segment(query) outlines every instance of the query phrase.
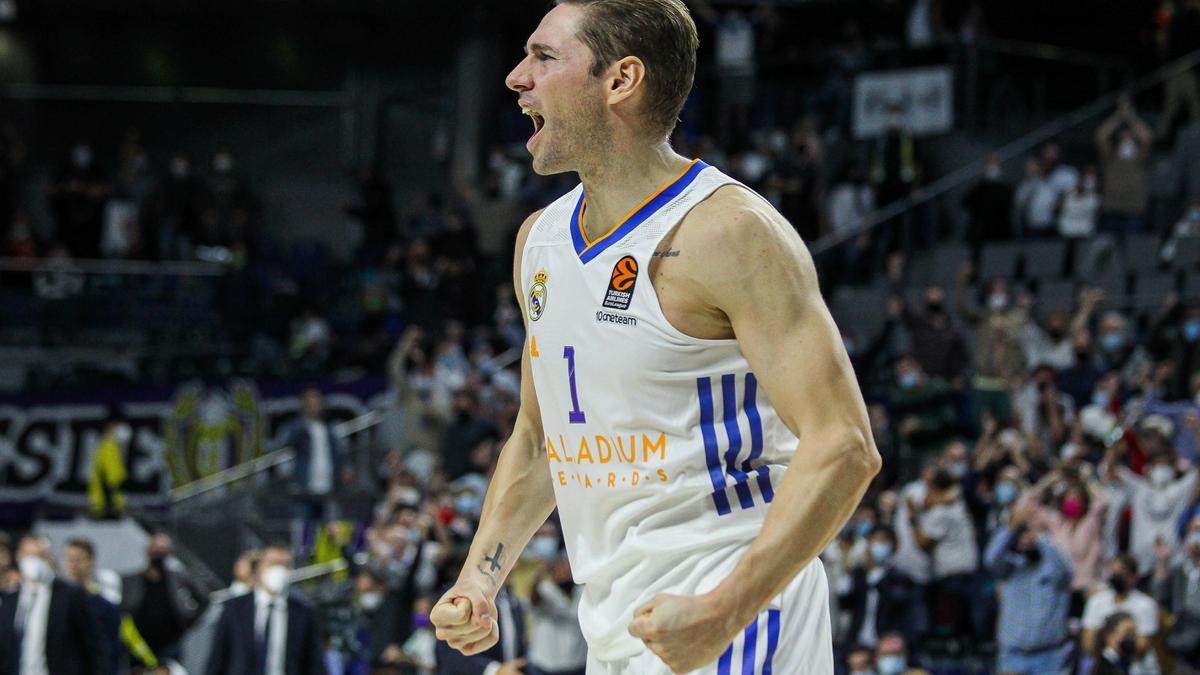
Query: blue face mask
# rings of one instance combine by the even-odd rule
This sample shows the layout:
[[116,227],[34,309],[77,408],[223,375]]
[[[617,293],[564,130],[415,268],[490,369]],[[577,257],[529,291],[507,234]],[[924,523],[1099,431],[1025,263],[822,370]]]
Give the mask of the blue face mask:
[[873,524],[867,521],[860,521],[856,527],[856,533],[858,537],[865,538],[869,536],[873,529]]
[[476,498],[470,494],[463,494],[455,499],[455,510],[460,514],[474,514],[478,512]]
[[900,675],[906,669],[907,665],[904,657],[900,655],[886,655],[878,657],[877,666],[878,672],[882,675]]
[[1011,481],[1006,480],[1000,482],[995,489],[995,497],[997,502],[1001,505],[1007,506],[1016,500],[1018,493],[1017,486]]
[[1101,338],[1101,345],[1104,350],[1110,352],[1114,352],[1120,350],[1124,344],[1124,336],[1119,333],[1104,333]]
[[1183,333],[1185,340],[1190,343],[1200,340],[1200,321],[1190,320],[1184,324]]
[[1097,391],[1093,393],[1092,403],[1095,405],[1103,409],[1107,409],[1111,401],[1108,392],[1102,391]]
[[870,553],[873,560],[878,564],[885,564],[891,557],[893,550],[892,544],[888,542],[875,541],[870,544]]
[[909,372],[899,377],[899,385],[904,389],[910,389],[916,386],[919,380],[919,374],[915,372]]

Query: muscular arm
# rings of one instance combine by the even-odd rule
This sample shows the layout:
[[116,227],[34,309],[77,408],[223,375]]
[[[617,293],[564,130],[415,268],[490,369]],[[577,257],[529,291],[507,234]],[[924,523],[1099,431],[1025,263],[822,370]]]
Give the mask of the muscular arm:
[[[539,527],[547,520],[555,506],[555,497],[547,463],[540,413],[535,394],[531,370],[527,335],[521,361],[520,407],[512,435],[503,446],[483,504],[480,524],[471,546],[462,574],[479,582],[495,596],[517,559],[519,554]],[[528,330],[528,323],[520,275],[522,252],[529,230],[540,214],[539,212],[529,217],[519,231],[514,259],[513,281],[516,294]]]
[[[523,548],[554,509],[555,499],[544,450],[542,426],[534,389],[527,345],[522,355],[521,403],[512,434],[503,446],[484,501],[479,526],[457,582],[434,607],[429,616],[438,638],[467,658],[487,650],[499,640],[499,626],[495,598]],[[521,255],[529,230],[539,214],[535,213],[522,225],[517,238],[513,281],[524,316],[524,302],[520,281]]]
[[771,208],[749,193],[736,187],[724,188],[694,210],[676,237],[676,246],[690,254],[679,258],[694,267],[685,271],[695,285],[694,296],[725,317],[755,375],[785,424],[800,440],[757,538],[728,578],[710,595],[740,627],[746,624],[837,536],[882,464],[873,441],[864,401],[837,329],[820,294],[811,256],[791,226]]

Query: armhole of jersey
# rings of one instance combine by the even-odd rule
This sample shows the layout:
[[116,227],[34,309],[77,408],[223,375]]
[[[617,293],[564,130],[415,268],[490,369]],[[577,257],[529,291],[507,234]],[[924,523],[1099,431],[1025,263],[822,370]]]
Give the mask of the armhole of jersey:
[[[669,331],[675,338],[696,344],[707,345],[728,345],[737,343],[736,337],[730,338],[701,338],[687,334],[674,325],[665,314],[662,307],[657,288],[654,284],[652,276],[648,275],[647,281],[649,282],[651,291],[648,303],[665,330]],[[769,202],[756,192],[738,181],[722,174],[723,181],[710,186],[706,186],[707,193],[702,198],[695,201],[672,225],[657,236],[646,240],[650,252],[657,250],[662,241],[669,236],[673,235],[689,216],[692,210],[708,199],[718,190],[729,185],[736,185],[740,186],[761,199],[770,206]],[[651,261],[647,260],[647,270],[649,271]]]

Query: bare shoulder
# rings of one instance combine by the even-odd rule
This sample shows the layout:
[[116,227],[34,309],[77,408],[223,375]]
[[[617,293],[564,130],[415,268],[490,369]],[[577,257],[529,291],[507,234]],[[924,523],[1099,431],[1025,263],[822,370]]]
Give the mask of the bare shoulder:
[[664,242],[674,253],[684,271],[690,271],[711,283],[740,284],[749,279],[763,280],[779,271],[793,275],[811,270],[811,259],[804,244],[790,223],[766,201],[740,185],[727,185],[718,189],[709,197],[695,206],[675,230],[669,242]]

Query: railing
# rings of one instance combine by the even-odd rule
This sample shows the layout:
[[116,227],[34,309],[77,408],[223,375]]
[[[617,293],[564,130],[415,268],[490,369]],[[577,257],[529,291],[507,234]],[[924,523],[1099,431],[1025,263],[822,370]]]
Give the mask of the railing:
[[[1122,90],[1108,93],[1088,104],[1014,140],[989,153],[995,154],[1004,162],[1020,157],[1037,146],[1088,120],[1096,118],[1114,106],[1120,95],[1140,93],[1160,84],[1171,75],[1200,66],[1200,51],[1196,51],[1176,61],[1161,67]],[[982,156],[940,178],[929,185],[918,189],[903,199],[876,210],[863,226],[847,232],[830,234],[815,242],[811,248],[814,255],[820,255],[867,232],[917,206],[928,202],[964,185],[978,177],[986,161],[986,156]]]
[[[290,461],[294,458],[294,450],[289,447],[282,447],[264,454],[259,457],[171,490],[170,503],[174,506],[229,485],[233,483],[264,472]],[[383,414],[378,411],[372,411],[353,419],[333,425],[333,433],[340,439],[344,439],[377,425],[383,420]]]
[[152,275],[191,277],[206,277],[221,276],[225,271],[225,267],[216,263],[193,261],[153,261],[86,259],[68,259],[5,257],[0,256],[0,271],[32,273],[47,272],[72,272],[86,274],[131,276]]

